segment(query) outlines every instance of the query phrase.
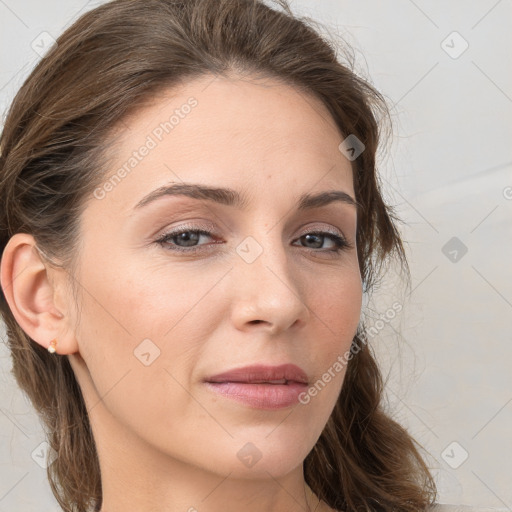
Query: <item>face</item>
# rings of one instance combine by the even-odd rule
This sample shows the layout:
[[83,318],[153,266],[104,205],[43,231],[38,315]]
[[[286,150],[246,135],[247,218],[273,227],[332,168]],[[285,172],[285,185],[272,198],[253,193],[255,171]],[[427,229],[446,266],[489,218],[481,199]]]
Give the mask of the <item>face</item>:
[[[207,77],[161,95],[121,125],[111,166],[103,183],[88,202],[82,216],[80,258],[76,281],[81,284],[80,321],[75,333],[80,352],[69,357],[86,397],[98,439],[99,450],[113,432],[125,431],[160,455],[217,473],[251,477],[284,474],[300,466],[322,432],[340,392],[345,372],[334,364],[349,349],[360,319],[362,288],[356,249],[356,207],[341,199],[299,206],[302,196],[337,190],[355,199],[351,164],[337,148],[343,139],[322,103],[270,78],[254,81]],[[249,365],[278,365],[290,363],[304,370],[310,386],[291,406],[283,402],[238,401],[204,383],[211,376]],[[159,188],[186,184],[232,191],[192,196],[180,194],[149,195]],[[252,466],[240,462],[246,453],[262,458]],[[266,383],[267,396],[276,396]],[[307,393],[317,382],[316,393]]]

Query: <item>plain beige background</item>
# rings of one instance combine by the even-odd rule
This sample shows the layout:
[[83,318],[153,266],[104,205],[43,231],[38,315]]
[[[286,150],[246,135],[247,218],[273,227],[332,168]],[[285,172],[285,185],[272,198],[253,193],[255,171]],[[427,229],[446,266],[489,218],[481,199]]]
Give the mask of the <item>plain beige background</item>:
[[[311,16],[343,35],[355,48],[359,71],[369,76],[391,105],[395,130],[391,145],[379,156],[384,193],[406,224],[402,227],[412,270],[412,291],[409,295],[397,285],[392,271],[367,312],[367,326],[373,329],[372,343],[388,376],[388,405],[430,453],[430,460],[438,482],[441,502],[512,510],[512,374],[509,367],[512,360],[512,178],[512,69],[508,51],[512,20],[511,0],[450,1],[374,0],[292,0],[294,11]],[[49,490],[45,469],[38,463],[45,448],[43,432],[32,409],[10,375],[10,358],[4,342],[0,344],[0,397],[0,511],[53,512],[60,510]],[[100,3],[81,0],[52,1],[0,0],[0,109],[2,113],[48,44],[81,14]],[[402,312],[395,316],[392,304],[400,302]]]

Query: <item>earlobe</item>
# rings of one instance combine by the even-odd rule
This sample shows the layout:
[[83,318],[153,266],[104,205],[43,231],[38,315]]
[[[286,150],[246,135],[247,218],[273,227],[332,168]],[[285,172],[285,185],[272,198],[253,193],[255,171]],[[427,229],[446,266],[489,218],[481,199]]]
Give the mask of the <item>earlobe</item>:
[[57,338],[59,342],[57,353],[71,353],[79,350],[74,335],[70,335],[68,319],[54,304],[55,294],[64,287],[57,287],[50,275],[53,269],[47,268],[37,249],[35,240],[32,235],[25,233],[17,233],[10,238],[4,250],[1,261],[0,276],[0,281],[4,295],[15,319],[26,334],[34,341],[47,348],[52,340]]

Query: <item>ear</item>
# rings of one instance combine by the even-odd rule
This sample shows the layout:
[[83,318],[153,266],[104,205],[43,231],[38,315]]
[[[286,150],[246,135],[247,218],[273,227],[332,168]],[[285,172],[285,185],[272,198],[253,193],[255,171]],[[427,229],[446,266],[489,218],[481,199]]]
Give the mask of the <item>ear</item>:
[[17,233],[10,238],[3,252],[0,269],[0,283],[5,297],[16,321],[28,336],[43,347],[48,348],[50,341],[56,338],[57,342],[56,352],[60,354],[70,354],[78,351],[78,344],[71,326],[70,313],[62,305],[69,304],[69,300],[66,296],[66,273],[64,269],[55,269],[42,259],[33,236],[26,233]]

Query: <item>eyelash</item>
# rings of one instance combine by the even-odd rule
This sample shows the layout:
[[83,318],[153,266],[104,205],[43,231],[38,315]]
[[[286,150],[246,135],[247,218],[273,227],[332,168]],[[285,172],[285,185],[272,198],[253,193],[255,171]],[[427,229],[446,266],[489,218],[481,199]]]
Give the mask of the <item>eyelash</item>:
[[[201,229],[196,229],[185,227],[183,227],[178,230],[171,231],[162,235],[162,236],[154,242],[157,243],[163,247],[167,246],[167,249],[173,251],[183,253],[192,253],[202,251],[201,246],[193,246],[189,248],[185,248],[175,245],[172,248],[168,248],[169,240],[183,233],[195,233],[212,237],[212,233],[209,231]],[[336,248],[325,250],[304,247],[314,252],[334,253],[336,255],[343,251],[354,248],[352,247],[354,246],[343,237],[333,232],[327,231],[316,230],[304,233],[299,239],[307,235],[318,235],[323,236],[328,235],[335,242]]]

